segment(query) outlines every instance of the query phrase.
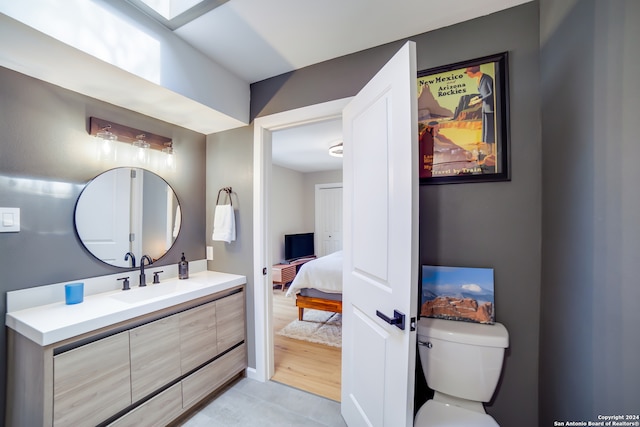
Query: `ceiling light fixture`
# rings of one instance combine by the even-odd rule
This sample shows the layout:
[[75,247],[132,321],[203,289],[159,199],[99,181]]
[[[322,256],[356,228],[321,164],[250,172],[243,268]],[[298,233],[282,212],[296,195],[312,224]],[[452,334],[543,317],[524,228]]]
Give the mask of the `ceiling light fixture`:
[[343,157],[343,143],[341,142],[339,143],[334,145],[329,148],[329,155],[335,157]]

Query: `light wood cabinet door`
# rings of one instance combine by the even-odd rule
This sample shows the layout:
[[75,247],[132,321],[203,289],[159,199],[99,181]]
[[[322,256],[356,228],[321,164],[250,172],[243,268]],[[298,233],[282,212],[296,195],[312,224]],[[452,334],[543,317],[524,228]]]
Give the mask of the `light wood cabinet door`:
[[187,311],[180,314],[180,342],[181,370],[183,375],[203,364],[217,355],[216,318],[216,303],[212,302]]
[[54,356],[53,367],[54,394],[53,399],[53,426],[94,426],[131,404],[129,348],[129,332],[123,332]]
[[109,425],[109,427],[130,427],[153,426],[166,426],[182,412],[182,392],[181,383],[178,383],[146,402]]
[[212,362],[199,370],[182,381],[183,399],[183,408],[188,408],[212,392],[246,368],[247,363],[246,354],[246,346],[242,344],[228,353]]
[[218,352],[221,353],[245,339],[245,313],[244,309],[245,305],[245,292],[240,292],[216,301],[217,337],[217,342]]
[[131,376],[131,385],[132,401],[135,402],[167,384],[181,375],[180,366],[180,354],[178,350],[180,346],[179,319],[178,315],[173,315],[130,330]]

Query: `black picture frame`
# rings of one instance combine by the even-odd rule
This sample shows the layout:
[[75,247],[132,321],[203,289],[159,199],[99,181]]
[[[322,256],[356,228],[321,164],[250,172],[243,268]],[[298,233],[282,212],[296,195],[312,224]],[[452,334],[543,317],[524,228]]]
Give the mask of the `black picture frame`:
[[491,55],[418,72],[418,131],[420,184],[445,184],[502,181],[510,181],[508,67],[508,52]]

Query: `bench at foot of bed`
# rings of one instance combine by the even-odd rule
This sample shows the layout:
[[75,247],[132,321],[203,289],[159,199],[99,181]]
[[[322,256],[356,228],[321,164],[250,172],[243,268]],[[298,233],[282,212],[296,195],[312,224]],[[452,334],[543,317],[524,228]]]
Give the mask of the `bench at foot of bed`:
[[297,293],[296,300],[296,305],[298,308],[299,316],[299,320],[302,321],[303,317],[304,309],[307,308],[339,313],[342,313],[342,300],[332,300],[314,297],[303,296]]

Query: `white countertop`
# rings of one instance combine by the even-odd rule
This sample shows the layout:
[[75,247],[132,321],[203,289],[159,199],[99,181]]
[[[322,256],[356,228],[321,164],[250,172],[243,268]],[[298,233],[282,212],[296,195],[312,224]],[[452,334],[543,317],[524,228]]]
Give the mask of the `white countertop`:
[[46,346],[76,336],[186,302],[222,291],[246,283],[246,276],[210,271],[191,273],[189,279],[180,280],[176,278],[168,279],[158,284],[149,284],[143,288],[132,286],[130,291],[117,290],[86,296],[82,303],[71,305],[60,302],[9,312],[6,316],[6,325],[39,345]]

